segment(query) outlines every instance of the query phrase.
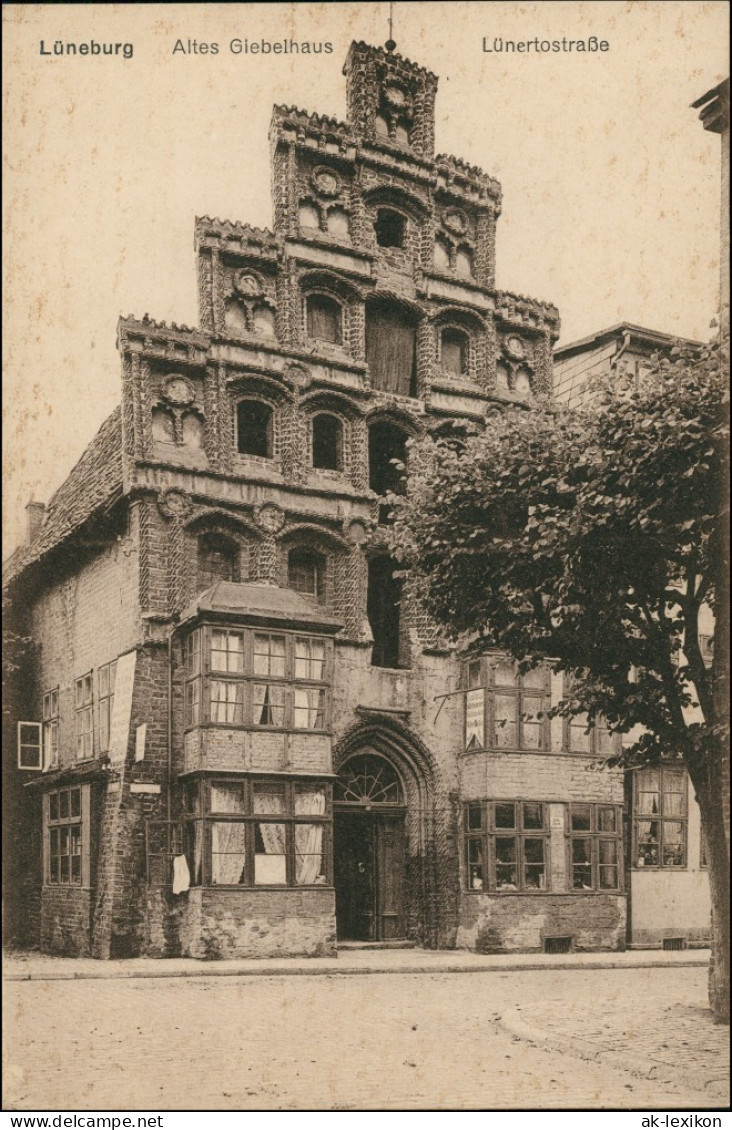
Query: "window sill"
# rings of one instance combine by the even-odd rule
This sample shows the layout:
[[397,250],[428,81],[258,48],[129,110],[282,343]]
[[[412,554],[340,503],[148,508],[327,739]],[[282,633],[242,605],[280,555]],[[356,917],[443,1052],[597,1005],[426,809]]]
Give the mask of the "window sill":
[[481,890],[469,889],[462,892],[467,895],[486,895],[492,897],[514,897],[518,896],[529,897],[581,897],[610,895],[615,896],[621,896],[626,893],[621,889],[576,891],[578,890],[503,890],[487,889]]
[[253,886],[241,884],[201,884],[188,888],[192,890],[213,891],[235,891],[248,893],[262,891],[288,891],[292,892],[317,890],[318,891],[334,891],[333,884],[315,884],[291,886],[284,884],[265,884]]

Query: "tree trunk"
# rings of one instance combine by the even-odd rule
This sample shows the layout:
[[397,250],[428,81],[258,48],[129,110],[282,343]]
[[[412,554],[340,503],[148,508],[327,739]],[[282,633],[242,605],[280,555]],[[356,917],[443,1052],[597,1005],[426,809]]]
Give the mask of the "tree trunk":
[[709,975],[709,1002],[716,1022],[729,1024],[730,1018],[730,869],[729,847],[725,827],[724,807],[725,803],[725,782],[728,788],[728,756],[725,750],[718,748],[710,756],[708,766],[691,776],[700,808],[703,834],[705,838],[712,912],[712,948]]

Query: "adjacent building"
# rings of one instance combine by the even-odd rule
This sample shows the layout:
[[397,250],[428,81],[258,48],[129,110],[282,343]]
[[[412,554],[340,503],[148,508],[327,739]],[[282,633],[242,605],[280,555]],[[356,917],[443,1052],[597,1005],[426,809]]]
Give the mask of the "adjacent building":
[[[548,721],[543,712],[563,695],[561,680],[547,668],[521,676],[503,655],[466,658],[447,646],[416,605],[387,550],[385,492],[398,487],[410,437],[476,423],[506,403],[525,406],[552,393],[552,352],[560,327],[555,306],[495,289],[495,237],[502,193],[496,180],[457,157],[434,154],[435,75],[391,51],[354,42],[346,59],[347,121],[275,106],[271,130],[274,229],[203,217],[195,222],[200,326],[191,328],[131,317],[119,321],[122,399],[48,506],[30,505],[28,542],[10,559],[6,581],[21,647],[17,760],[6,764],[12,932],[50,952],[110,958],[142,954],[211,957],[332,954],[342,942],[402,942],[494,952],[623,949],[627,935],[627,807],[623,773],[595,768],[618,739],[581,719]],[[632,853],[644,854],[644,876],[681,868],[700,845],[666,797],[679,791],[672,775],[637,803],[655,830],[673,812],[654,860],[647,825],[638,823]]]

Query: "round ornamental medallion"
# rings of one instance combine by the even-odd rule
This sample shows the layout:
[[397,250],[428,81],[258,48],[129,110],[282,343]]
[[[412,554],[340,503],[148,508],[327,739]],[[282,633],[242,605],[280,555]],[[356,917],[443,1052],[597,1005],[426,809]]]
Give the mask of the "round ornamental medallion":
[[254,517],[260,527],[268,533],[276,533],[283,528],[285,520],[285,516],[280,507],[272,503],[267,503],[254,509]]
[[461,210],[452,208],[445,211],[443,215],[443,223],[447,229],[456,235],[466,235],[469,225],[467,216]]
[[186,492],[179,488],[175,487],[170,487],[162,491],[158,500],[158,505],[161,512],[165,517],[171,518],[186,519],[192,508],[192,502]]
[[515,358],[522,358],[526,356],[526,346],[523,340],[519,336],[511,335],[505,339],[505,347],[506,353]]
[[167,400],[173,404],[186,405],[191,403],[195,399],[195,394],[192,386],[187,379],[179,375],[174,375],[167,380],[164,387],[164,395]]
[[312,177],[312,183],[316,190],[322,195],[330,197],[335,196],[340,192],[340,180],[335,170],[322,166],[314,170]]
[[406,105],[407,97],[405,90],[401,87],[395,84],[389,84],[384,91],[384,97],[386,102],[390,105],[396,108],[400,108]]
[[246,270],[240,270],[234,275],[233,283],[234,287],[239,294],[250,297],[259,297],[262,293],[262,285],[257,276]]

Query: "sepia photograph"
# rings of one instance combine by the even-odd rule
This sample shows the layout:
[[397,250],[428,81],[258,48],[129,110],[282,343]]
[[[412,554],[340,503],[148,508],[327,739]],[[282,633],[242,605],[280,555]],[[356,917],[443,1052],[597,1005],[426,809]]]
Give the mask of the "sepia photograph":
[[3,523],[3,1127],[188,1127],[182,1112],[208,1112],[215,1126],[230,1112],[493,1112],[497,1128],[557,1112],[589,1111],[615,1125],[729,1125],[729,6],[721,0],[460,0],[300,3],[4,4]]

